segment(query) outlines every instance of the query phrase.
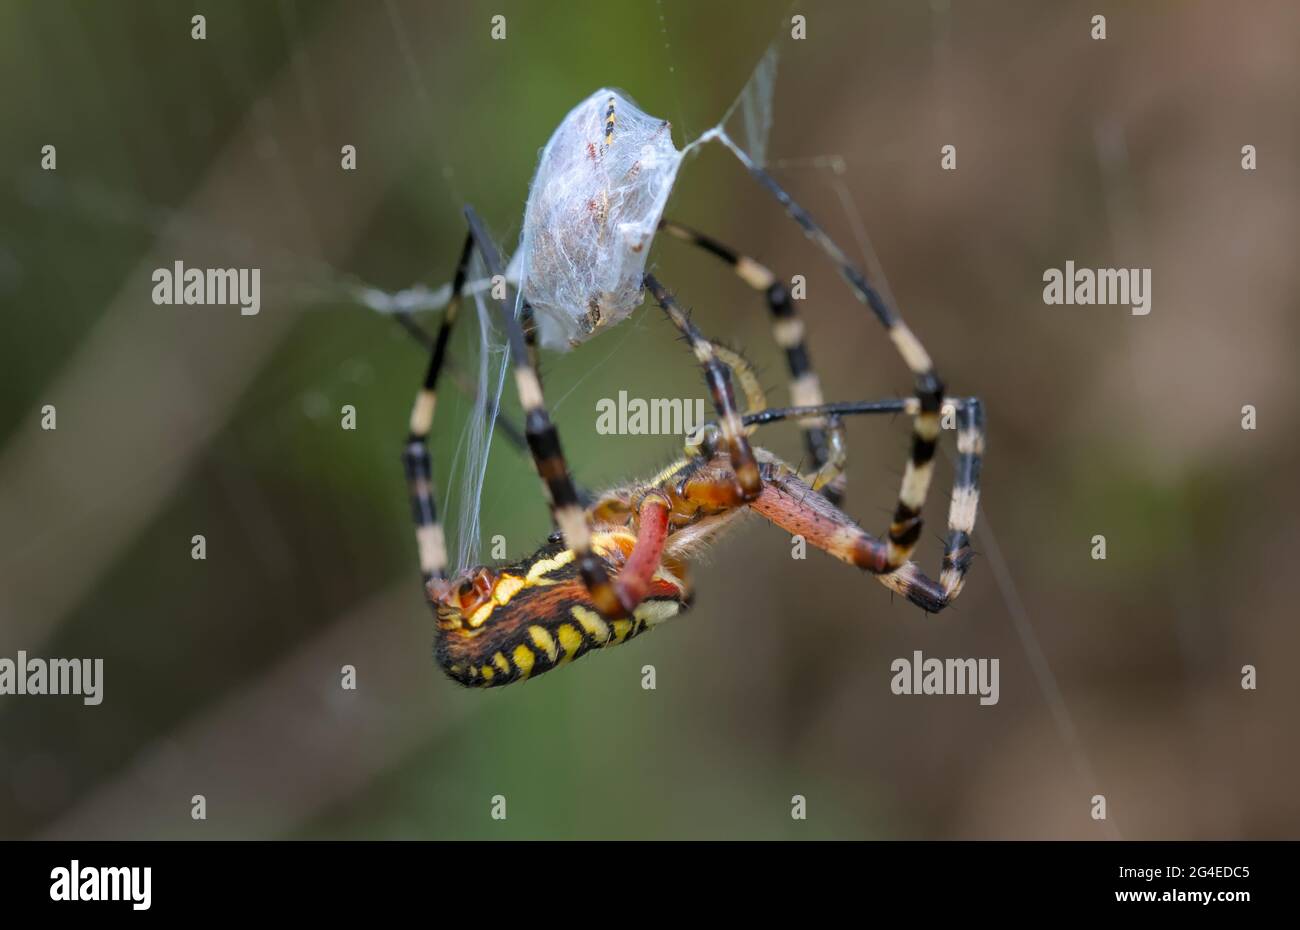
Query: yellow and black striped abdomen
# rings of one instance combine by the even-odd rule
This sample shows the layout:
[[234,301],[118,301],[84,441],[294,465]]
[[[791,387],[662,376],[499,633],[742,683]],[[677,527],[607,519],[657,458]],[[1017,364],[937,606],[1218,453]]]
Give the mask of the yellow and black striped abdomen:
[[[621,644],[679,613],[686,605],[683,583],[662,569],[653,580],[647,597],[630,618],[608,621],[596,610],[577,571],[572,551],[552,543],[525,561],[496,570],[493,600],[467,616],[439,605],[440,620],[435,652],[436,660],[449,677],[468,687],[494,687],[530,678],[566,664],[595,649]],[[621,567],[621,559],[607,559],[611,576]],[[599,535],[592,540],[601,551]]]

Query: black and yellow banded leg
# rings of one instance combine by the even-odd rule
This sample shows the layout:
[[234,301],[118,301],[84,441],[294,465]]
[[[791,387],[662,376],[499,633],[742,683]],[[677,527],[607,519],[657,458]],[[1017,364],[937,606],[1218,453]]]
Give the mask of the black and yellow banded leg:
[[[590,529],[561,449],[558,433],[546,410],[541,384],[531,360],[524,332],[507,301],[499,299],[498,305],[509,343],[517,391],[525,416],[525,435],[537,471],[546,491],[554,523],[560,530],[565,546],[574,551],[580,574],[594,604],[601,614],[610,619],[622,618],[630,614],[635,605],[623,604],[602,561],[592,550]],[[465,214],[472,236],[490,276],[502,274],[499,256],[472,207],[465,207]]]
[[925,348],[903,320],[866,278],[849,260],[846,254],[813,219],[770,175],[724,137],[724,141],[760,185],[777,199],[789,216],[797,222],[806,234],[834,263],[856,297],[868,306],[887,331],[898,352],[913,375],[915,394],[919,407],[914,417],[911,450],[887,538],[889,566],[898,567],[908,561],[920,536],[922,527],[921,510],[927,495],[932,474],[933,456],[940,427],[940,406],[943,395],[943,385]]
[[661,308],[687,340],[698,362],[702,366],[728,454],[743,500],[751,501],[757,497],[761,489],[761,480],[756,459],[746,436],[744,427],[737,409],[728,366],[719,359],[713,343],[704,336],[658,280],[648,272],[644,277],[645,285]]
[[974,528],[979,504],[980,474],[985,446],[984,413],[982,403],[977,399],[970,399],[958,407],[957,424],[957,458],[948,521],[948,533],[940,578],[945,601],[950,601],[960,593],[973,555],[970,536]]
[[[745,398],[745,414],[754,413],[768,408],[765,392],[752,365],[741,353],[722,344],[713,343],[714,352],[717,358],[731,370],[732,376],[740,386],[741,392]],[[745,429],[746,435],[754,432],[753,427]]]
[[[789,289],[770,269],[713,238],[690,227],[664,218],[660,223],[660,229],[718,258],[728,265],[743,282],[764,294],[771,316],[775,341],[785,354],[790,380],[790,402],[792,406],[817,406],[824,400],[820,381],[813,368],[806,342],[805,326],[795,307]],[[820,477],[826,495],[839,503],[843,492],[833,480],[843,471],[843,435],[829,436],[825,418],[811,418],[799,422],[807,453]],[[831,460],[838,459],[838,468]]]
[[[498,408],[494,421],[494,429],[499,431],[511,448],[518,452],[526,454],[529,450],[522,428],[503,411]],[[436,338],[429,336],[409,313],[400,312],[392,314],[394,321],[398,323],[411,339],[427,351],[433,352],[436,342]],[[456,387],[476,405],[480,398],[477,386],[471,382],[456,367],[452,359],[448,358],[444,366],[444,376],[451,378]],[[591,496],[589,492],[578,486],[578,495],[580,499]]]
[[426,585],[435,578],[446,578],[447,558],[444,534],[438,519],[432,479],[431,457],[427,442],[435,413],[437,387],[446,359],[449,340],[459,312],[474,240],[467,235],[456,269],[450,298],[431,349],[429,364],[411,411],[407,441],[403,453],[403,460],[415,527],[418,554],[422,577]]
[[979,479],[985,443],[983,406],[980,401],[974,398],[957,402],[957,443],[958,449],[941,572],[937,583],[924,575],[917,564],[910,560],[891,573],[879,576],[879,580],[888,587],[929,612],[938,612],[952,603],[961,592],[973,555],[970,536],[974,529],[979,503]]
[[[844,426],[840,416],[819,414],[805,419],[798,419],[798,423],[823,422],[827,424],[825,435],[827,440],[825,460],[800,474],[803,479],[833,502],[840,503],[833,491],[835,487],[843,485],[841,480],[847,461]],[[749,436],[757,429],[757,424],[751,422],[750,416],[768,411],[765,393],[751,363],[737,351],[715,343],[712,348],[717,358],[730,369],[733,377],[739,384],[746,400],[742,423],[744,435]],[[692,441],[688,440],[688,454],[692,454]]]

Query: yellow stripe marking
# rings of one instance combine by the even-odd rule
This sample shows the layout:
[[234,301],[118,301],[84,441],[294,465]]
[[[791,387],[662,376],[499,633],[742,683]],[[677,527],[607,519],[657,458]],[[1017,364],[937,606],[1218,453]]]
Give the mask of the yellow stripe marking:
[[511,667],[508,661],[502,652],[498,651],[492,658],[492,662],[503,675],[507,675],[511,672]]
[[557,646],[553,637],[544,627],[533,625],[528,628],[528,633],[534,645],[545,653],[552,664],[556,662],[558,655]]
[[575,557],[574,550],[568,549],[559,553],[552,558],[539,560],[530,567],[526,577],[526,582],[533,583],[551,584],[556,583],[542,577],[573,562]]
[[505,605],[520,590],[528,585],[526,580],[513,575],[504,574],[498,579],[493,591],[493,600],[498,604]]
[[613,622],[614,634],[614,642],[619,645],[625,640],[632,628],[632,622],[626,619],[621,619]]
[[575,657],[583,642],[583,637],[577,628],[570,624],[565,623],[560,625],[557,631],[560,644],[565,653],[562,663],[567,663]]
[[475,611],[468,619],[469,626],[472,628],[478,628],[488,619],[496,605],[494,602],[488,602]]
[[610,630],[603,618],[594,610],[581,606],[573,606],[570,611],[572,615],[581,625],[586,632],[596,641],[597,645],[603,645],[610,639]]
[[516,646],[512,654],[513,660],[520,671],[521,677],[525,679],[530,676],[535,662],[535,655],[528,646],[521,644]]
[[674,601],[647,601],[639,605],[634,611],[634,617],[642,621],[647,628],[663,622],[678,614],[681,605]]

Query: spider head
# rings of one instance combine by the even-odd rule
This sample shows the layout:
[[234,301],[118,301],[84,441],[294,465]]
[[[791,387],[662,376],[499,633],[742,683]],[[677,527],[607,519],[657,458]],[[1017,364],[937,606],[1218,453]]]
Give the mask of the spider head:
[[494,573],[486,567],[476,567],[449,579],[433,579],[427,586],[429,597],[435,606],[439,625],[443,630],[456,630],[473,623],[473,619],[480,610],[491,602],[496,580]]

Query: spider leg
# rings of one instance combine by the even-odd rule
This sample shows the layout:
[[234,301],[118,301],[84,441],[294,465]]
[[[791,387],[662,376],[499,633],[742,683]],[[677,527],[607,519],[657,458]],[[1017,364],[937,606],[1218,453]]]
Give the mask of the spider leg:
[[[897,567],[890,564],[889,545],[861,529],[849,516],[830,502],[811,492],[813,488],[787,465],[768,453],[763,453],[764,490],[749,507],[790,534],[797,534],[835,558],[875,574],[881,583],[931,613],[944,609],[960,594],[973,554],[969,543],[978,510],[980,473],[985,443],[983,409],[979,399],[956,400],[958,423],[958,451],[940,579],[937,583],[924,575],[916,564],[910,560]],[[808,414],[812,410],[858,406],[856,411],[840,409],[835,412],[877,413],[902,412],[919,403],[914,399],[857,405],[835,404],[811,408],[792,408],[792,415]]]
[[541,379],[539,349],[537,343],[537,328],[534,308],[528,301],[524,300],[521,307],[520,319],[530,362],[538,378],[539,384]]
[[[496,428],[505,438],[509,446],[518,453],[527,454],[529,450],[523,428],[503,410],[497,409],[494,422]],[[393,317],[410,337],[427,350],[432,350],[436,340],[427,334],[409,313],[393,313]],[[458,368],[453,359],[448,358],[444,364],[445,375],[450,378],[457,389],[472,401],[477,402],[479,398],[478,389]],[[578,496],[583,505],[595,497],[592,493],[579,484],[575,484]],[[535,352],[530,352],[530,357],[535,358]],[[525,310],[532,309],[525,303]],[[525,327],[525,336],[530,333]]]
[[980,473],[985,445],[984,416],[982,403],[977,399],[972,399],[958,408],[957,458],[948,521],[948,531],[940,580],[946,598],[950,601],[960,593],[973,555],[970,545],[970,534],[974,528],[979,503]]
[[[774,339],[785,353],[790,380],[790,403],[799,406],[815,406],[824,403],[821,384],[812,364],[805,340],[805,328],[786,285],[767,267],[707,235],[687,226],[664,218],[660,223],[660,229],[718,258],[730,266],[743,283],[764,294],[772,319]],[[834,474],[824,481],[826,495],[838,503],[843,497],[842,483],[831,481],[842,473],[844,447],[842,434],[828,437],[827,426],[836,427],[822,416],[799,420],[807,453],[818,472],[825,468]]]
[[737,483],[745,500],[753,500],[761,491],[761,481],[756,460],[746,437],[736,405],[728,366],[718,358],[715,346],[699,330],[658,280],[647,272],[643,281],[663,311],[688,341],[698,361],[703,368]]
[[[813,415],[843,416],[869,414],[903,414],[914,415],[920,410],[919,401],[914,397],[871,401],[855,401],[827,403],[809,407],[769,408],[744,414],[741,421],[748,427]],[[980,403],[977,398],[962,398],[944,397],[941,407],[951,407],[956,411],[967,405]]]
[[[806,417],[812,415],[829,417],[832,423],[847,415],[906,413],[915,416],[920,409],[920,403],[915,397],[877,401],[836,402],[807,407],[771,408],[748,413],[742,417],[742,421],[751,433],[759,426],[788,419]],[[960,417],[965,407],[976,404],[981,432],[983,415],[981,402],[975,398],[953,398],[947,397],[942,400],[941,410],[953,409]],[[843,431],[832,431],[831,436],[834,450],[837,439],[841,444],[838,449],[838,460],[842,467],[844,459],[842,447]],[[821,489],[816,482],[822,478],[822,469],[810,476],[802,475],[803,479],[813,484],[814,489]]]
[[[823,434],[825,442],[823,457],[805,477],[812,487],[837,503],[841,502],[835,491],[843,486],[841,480],[847,460],[847,450],[843,425],[839,415],[822,413],[813,407],[783,408],[787,411],[814,410],[812,416],[800,418],[797,413],[792,415],[803,423],[813,418],[828,425]],[[769,410],[764,392],[752,365],[743,355],[722,345],[714,344],[714,351],[718,359],[731,369],[732,374],[739,383],[746,397],[746,411],[742,418],[744,436],[751,436],[759,426],[753,418]],[[687,438],[687,455],[702,454],[696,440]]]
[[886,329],[897,350],[914,377],[914,391],[920,407],[914,415],[911,451],[901,485],[897,504],[888,533],[888,565],[895,569],[908,561],[922,530],[921,510],[927,495],[933,469],[933,457],[940,426],[940,406],[943,393],[943,385],[925,348],[899,315],[851,262],[845,253],[813,219],[774,179],[724,135],[723,141],[748,170],[753,178],[779,202],[805,233],[838,267],[839,272],[858,299],[867,305]]
[[[525,434],[536,468],[546,490],[554,522],[559,528],[566,547],[574,551],[583,582],[599,612],[611,619],[623,617],[631,613],[633,606],[622,602],[600,557],[592,550],[590,529],[561,449],[558,433],[546,410],[541,384],[531,362],[525,335],[519,322],[504,300],[497,300],[508,338],[518,394],[525,414]],[[465,214],[472,237],[491,277],[501,274],[499,255],[472,207],[466,207]]]
[[637,605],[646,597],[655,574],[659,567],[667,539],[668,522],[671,505],[661,493],[651,492],[642,500],[638,509],[638,535],[632,551],[619,573],[615,583],[622,602]]
[[446,578],[447,558],[443,529],[438,520],[433,488],[431,458],[427,442],[435,412],[437,384],[445,363],[447,347],[459,310],[473,244],[473,238],[467,235],[456,269],[451,297],[432,345],[428,367],[415,399],[409,421],[409,431],[403,454],[404,469],[409,490],[422,578],[426,585],[432,580]]

